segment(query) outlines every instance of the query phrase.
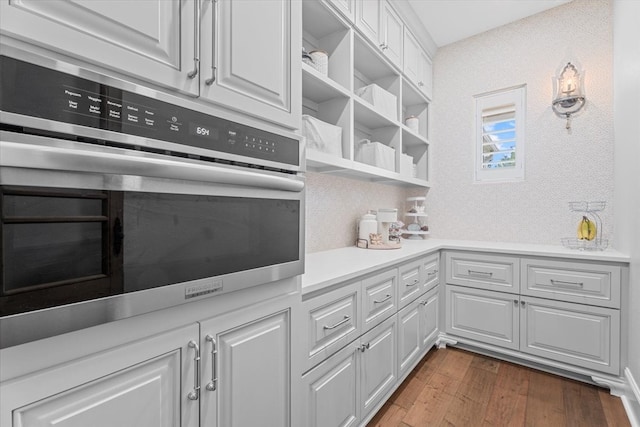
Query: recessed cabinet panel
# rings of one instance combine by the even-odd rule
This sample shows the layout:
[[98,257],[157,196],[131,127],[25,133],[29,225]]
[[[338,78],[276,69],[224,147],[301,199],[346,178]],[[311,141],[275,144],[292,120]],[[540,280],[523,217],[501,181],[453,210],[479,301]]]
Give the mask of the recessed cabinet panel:
[[612,374],[619,376],[620,314],[618,310],[567,303],[556,301],[522,297],[521,351],[532,354]]
[[446,269],[447,283],[514,293],[519,293],[519,262],[518,258],[504,255],[487,255],[475,253],[457,252],[446,252]]
[[302,377],[304,399],[305,403],[306,426],[311,427],[344,426],[355,426],[359,418],[359,391],[357,361],[359,351],[348,347],[336,354]]
[[357,28],[374,43],[377,45],[380,37],[380,0],[356,0],[356,19],[355,23]]
[[519,308],[518,297],[502,293],[472,289],[456,286],[446,286],[447,318],[446,332],[452,334],[511,349],[518,349],[519,345],[518,338]]
[[438,288],[434,288],[418,300],[420,305],[420,330],[421,348],[426,349],[435,343],[437,339],[439,331],[438,325],[439,323],[439,297]]
[[169,427],[180,426],[180,410],[181,406],[180,385],[180,352],[177,350],[63,393],[14,411],[14,427],[42,427],[49,426],[72,427],[88,426],[97,427],[104,426]]
[[125,2],[97,1],[93,0],[57,1],[22,0],[3,3],[0,12],[0,32],[91,63],[167,87],[173,88],[192,95],[198,95],[199,79],[188,79],[187,74],[194,68],[195,38],[192,28],[195,14],[194,2],[173,2],[161,0]]
[[382,25],[381,48],[386,57],[400,69],[402,68],[403,54],[403,48],[404,26],[401,19],[392,7],[389,1],[384,1],[382,8]]
[[364,418],[380,401],[395,384],[397,380],[397,323],[396,316],[392,316],[378,327],[372,330],[361,338],[364,347],[362,351],[360,373],[361,390],[362,396],[361,418]]
[[421,307],[419,299],[398,312],[398,350],[399,376],[402,377],[408,370],[412,368],[417,358],[420,354],[421,346],[420,322],[421,318]]
[[521,259],[523,289],[521,293],[533,296],[560,299],[573,302],[616,308],[620,308],[620,267],[590,263],[571,262],[548,260]]
[[417,83],[420,79],[420,53],[421,49],[419,43],[410,31],[405,26],[404,35],[403,71],[407,78],[412,82],[417,85]]
[[355,14],[355,0],[327,0],[331,3],[350,21],[353,22]]

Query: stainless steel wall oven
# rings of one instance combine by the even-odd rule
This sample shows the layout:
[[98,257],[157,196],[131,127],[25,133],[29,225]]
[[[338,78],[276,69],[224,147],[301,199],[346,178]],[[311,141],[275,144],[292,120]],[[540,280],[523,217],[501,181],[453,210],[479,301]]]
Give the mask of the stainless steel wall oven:
[[185,101],[172,103],[148,89],[39,57],[35,61],[3,54],[0,58],[0,332],[0,348],[40,337],[24,335],[24,325],[79,311],[99,314],[79,316],[72,329],[182,303],[191,299],[233,291],[296,276],[304,271],[304,203],[303,148],[297,135],[245,125],[241,116],[234,120],[203,113]]

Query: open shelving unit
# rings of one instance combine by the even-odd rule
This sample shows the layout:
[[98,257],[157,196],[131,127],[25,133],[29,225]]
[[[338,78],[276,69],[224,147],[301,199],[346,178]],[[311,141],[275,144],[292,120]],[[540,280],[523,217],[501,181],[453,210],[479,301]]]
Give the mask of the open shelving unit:
[[[302,64],[302,101],[303,113],[342,129],[342,156],[330,155],[312,148],[307,148],[307,166],[309,170],[352,177],[365,180],[406,186],[429,187],[430,157],[429,126],[430,100],[381,52],[379,47],[364,35],[327,2],[306,0],[303,4],[303,47],[308,52],[317,49],[327,51],[329,59],[328,74],[324,75],[308,64]],[[395,150],[394,171],[358,161],[358,151],[362,140],[378,142]],[[393,114],[385,114],[378,108],[356,94],[359,89],[372,83],[396,97],[397,104]],[[418,117],[419,125],[417,133],[404,125],[404,118],[411,116]],[[413,167],[407,167],[410,161]]]

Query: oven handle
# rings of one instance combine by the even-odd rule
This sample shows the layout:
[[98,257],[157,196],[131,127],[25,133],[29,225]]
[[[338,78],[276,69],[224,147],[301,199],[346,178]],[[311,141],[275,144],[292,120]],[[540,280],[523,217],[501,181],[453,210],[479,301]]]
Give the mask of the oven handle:
[[39,169],[101,173],[109,174],[143,176],[162,178],[188,180],[294,192],[302,192],[305,183],[301,180],[234,168],[213,164],[200,164],[146,156],[135,156],[120,154],[17,143],[6,141],[0,141],[0,157],[2,166]]

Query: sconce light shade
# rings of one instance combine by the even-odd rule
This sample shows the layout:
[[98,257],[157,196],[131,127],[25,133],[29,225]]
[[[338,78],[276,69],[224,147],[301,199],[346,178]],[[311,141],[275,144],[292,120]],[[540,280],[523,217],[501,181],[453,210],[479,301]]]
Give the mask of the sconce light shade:
[[567,119],[566,129],[570,130],[570,119],[571,115],[576,113],[584,107],[585,102],[583,77],[576,67],[569,61],[559,75],[555,77],[554,98],[552,105],[554,112],[559,116]]

